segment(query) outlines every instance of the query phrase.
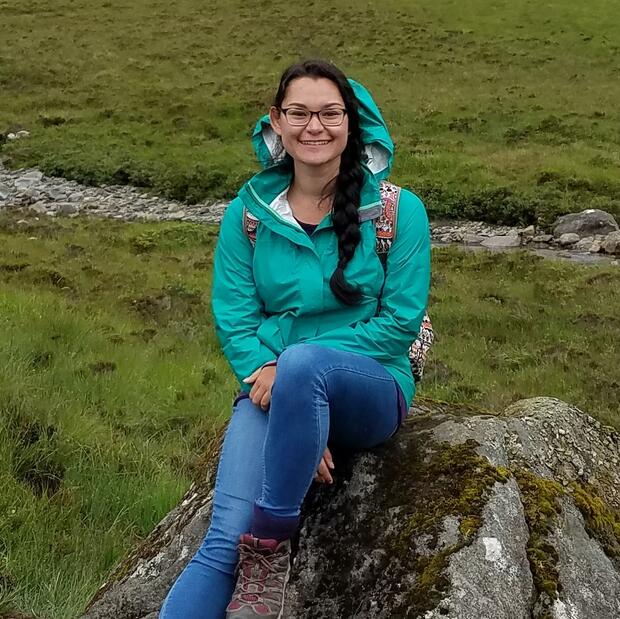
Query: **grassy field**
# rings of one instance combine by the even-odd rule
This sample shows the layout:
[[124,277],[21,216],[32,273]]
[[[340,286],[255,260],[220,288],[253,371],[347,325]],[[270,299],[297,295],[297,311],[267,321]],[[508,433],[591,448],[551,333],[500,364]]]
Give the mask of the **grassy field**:
[[268,109],[282,68],[301,57],[322,56],[332,60],[372,90],[393,132],[398,151],[393,179],[418,191],[435,216],[458,216],[510,223],[549,222],[555,213],[597,206],[620,215],[620,25],[617,3],[611,0],[571,1],[542,3],[531,0],[470,1],[389,0],[354,3],[339,0],[293,3],[276,0],[150,1],[0,0],[0,132],[25,127],[32,137],[4,145],[1,155],[10,166],[37,165],[44,171],[91,183],[124,182],[152,187],[158,193],[190,201],[231,195],[256,168],[248,137],[256,118]]
[[[210,270],[216,228],[186,224],[131,224],[93,220],[28,220],[6,216],[0,217],[0,561],[0,614],[15,608],[47,619],[74,619],[113,565],[175,505],[200,466],[200,460],[215,430],[226,419],[236,386],[214,337],[209,307]],[[467,254],[444,248],[435,251],[431,311],[438,338],[419,395],[497,409],[523,396],[548,395],[566,399],[620,430],[617,406],[620,396],[615,345],[620,339],[620,272],[613,266],[581,267],[525,255]]]
[[[249,139],[254,122],[269,106],[281,71],[292,61],[311,56],[327,57],[370,88],[386,117],[398,148],[393,179],[419,192],[434,217],[465,217],[505,223],[549,223],[557,213],[596,206],[620,216],[620,23],[613,0],[580,2],[383,0],[366,2],[196,1],[0,0],[0,158],[11,167],[36,166],[46,172],[93,184],[105,182],[140,184],[159,194],[188,201],[228,197],[257,169]],[[217,228],[185,224],[131,224],[92,220],[43,220],[1,215],[0,228],[0,615],[17,609],[47,619],[74,619],[117,561],[174,506],[195,475],[216,428],[225,421],[236,386],[215,339],[209,307],[211,261]],[[620,339],[620,272],[612,266],[581,267],[521,254],[470,254],[435,249],[431,312],[438,336],[419,395],[497,409],[521,397],[548,395],[563,398],[620,430],[617,343]],[[4,141],[6,132],[26,128],[32,136],[15,142]]]

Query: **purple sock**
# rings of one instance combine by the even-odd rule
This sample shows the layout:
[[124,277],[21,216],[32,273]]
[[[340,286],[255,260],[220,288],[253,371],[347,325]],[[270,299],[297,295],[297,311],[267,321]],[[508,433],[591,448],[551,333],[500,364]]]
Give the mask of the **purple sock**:
[[259,506],[255,504],[254,507],[253,516],[250,533],[256,538],[265,539],[274,539],[279,542],[289,539],[293,536],[298,528],[300,519],[298,516],[290,517],[283,517],[275,516],[266,512]]

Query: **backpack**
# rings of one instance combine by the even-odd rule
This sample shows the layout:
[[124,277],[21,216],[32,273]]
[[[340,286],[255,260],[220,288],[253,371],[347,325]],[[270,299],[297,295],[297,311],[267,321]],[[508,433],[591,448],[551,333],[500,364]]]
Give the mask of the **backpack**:
[[[381,215],[375,219],[376,239],[376,252],[384,270],[387,271],[387,256],[395,235],[400,191],[400,187],[386,181],[381,181],[380,188],[382,207]],[[422,377],[428,352],[434,340],[434,331],[428,313],[426,311],[417,337],[408,350],[408,356],[415,382],[419,382]],[[256,232],[260,221],[243,208],[243,230],[253,247],[256,242]]]

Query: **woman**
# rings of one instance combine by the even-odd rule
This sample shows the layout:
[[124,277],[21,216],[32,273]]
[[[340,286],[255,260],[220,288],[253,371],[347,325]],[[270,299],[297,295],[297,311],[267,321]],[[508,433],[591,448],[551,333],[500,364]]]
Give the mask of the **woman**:
[[[210,527],[203,544],[170,591],[159,616],[163,619],[247,619],[253,617],[279,618],[289,569],[290,539],[298,528],[301,504],[313,480],[332,483],[333,463],[328,443],[358,450],[374,447],[394,435],[405,415],[415,389],[406,351],[416,337],[425,311],[429,285],[430,243],[427,217],[421,201],[409,191],[401,191],[395,239],[388,254],[386,271],[377,256],[374,220],[382,212],[378,182],[388,174],[394,148],[381,115],[368,92],[325,61],[306,61],[286,69],[268,116],[260,120],[252,140],[265,169],[246,183],[223,217],[215,258],[212,304],[218,338],[244,393],[235,402],[220,457]],[[255,244],[248,233],[248,220],[255,229]]]

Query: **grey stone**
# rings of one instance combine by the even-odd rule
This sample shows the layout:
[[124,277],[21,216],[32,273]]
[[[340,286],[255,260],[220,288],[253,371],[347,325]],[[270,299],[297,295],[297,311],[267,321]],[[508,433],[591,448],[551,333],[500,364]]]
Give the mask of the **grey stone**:
[[0,184],[0,200],[6,200],[9,196],[10,195],[10,191],[9,187],[3,184]]
[[18,139],[28,137],[30,136],[30,133],[28,131],[24,130],[19,130],[21,131],[17,131],[16,134],[15,134]]
[[620,231],[615,231],[607,235],[601,246],[604,252],[608,254],[620,254]]
[[425,619],[463,619],[467,617],[502,619],[530,619],[532,603],[535,598],[535,590],[526,552],[526,546],[529,535],[516,482],[512,479],[504,484],[496,484],[483,516],[484,523],[473,543],[451,557],[448,572],[451,584],[449,594],[441,600],[436,609],[425,614]]
[[58,202],[56,206],[58,214],[67,216],[78,212],[78,207],[74,204],[70,202]]
[[50,200],[57,201],[66,198],[66,192],[60,190],[53,187],[48,187],[43,190],[45,194]]
[[563,247],[567,247],[573,245],[579,241],[580,239],[579,235],[575,233],[565,233],[560,236],[557,240],[558,244]]
[[573,233],[578,234],[580,238],[594,235],[595,234],[606,234],[619,229],[618,224],[612,215],[600,209],[588,209],[578,213],[572,213],[559,217],[553,225],[553,235],[557,238],[566,233]]
[[[445,403],[418,403],[396,436],[381,447],[351,457],[335,453],[334,486],[313,486],[307,498],[284,609],[286,619],[368,618],[423,617],[427,619],[515,619],[546,616],[556,619],[617,619],[620,615],[620,563],[605,553],[573,501],[570,486],[581,473],[589,479],[588,491],[600,496],[610,509],[620,510],[620,470],[606,466],[620,455],[620,435],[572,406],[552,398],[533,398],[517,402],[499,414],[476,414]],[[154,619],[167,591],[196,550],[208,526],[218,451],[213,447],[200,480],[189,489],[181,503],[156,528],[146,541],[121,563],[90,604],[84,619]],[[527,554],[529,529],[517,476],[504,477],[487,487],[477,529],[466,539],[460,525],[464,516],[447,507],[433,532],[406,528],[434,496],[449,497],[462,486],[457,469],[425,476],[425,466],[449,457],[450,449],[456,449],[455,458],[473,474],[482,466],[466,454],[476,453],[493,467],[528,471],[537,478],[554,480],[564,489],[556,517],[551,518],[545,540],[557,550],[558,594],[554,599],[536,588]],[[413,595],[419,583],[418,559],[433,560],[442,551],[443,579],[426,595]],[[564,465],[554,454],[563,455]]]
[[521,244],[520,238],[515,235],[502,235],[500,236],[493,236],[486,239],[481,242],[481,246],[488,248],[510,248],[519,247]]
[[557,617],[568,617],[606,619],[617,619],[620,615],[620,570],[604,552],[599,543],[586,532],[582,515],[570,500],[562,499],[562,511],[550,539],[559,556],[558,571],[563,590],[562,599],[556,603],[557,610],[562,609],[565,614],[556,614]]
[[592,236],[590,237],[585,237],[581,239],[575,244],[574,249],[581,251],[589,251],[595,241],[594,237]]
[[35,182],[40,182],[43,178],[43,173],[37,170],[32,170],[27,172],[21,176],[21,179],[26,179],[31,180]]
[[29,207],[29,210],[40,215],[42,215],[46,214],[48,209],[47,208],[44,202],[36,202]]
[[462,242],[466,244],[480,244],[485,238],[484,236],[476,234],[468,233],[464,233],[466,234],[463,234]]
[[20,178],[16,180],[14,185],[15,189],[22,192],[33,187],[38,182],[33,178],[29,178],[23,177],[25,178]]
[[552,241],[553,239],[553,235],[549,234],[541,234],[543,235],[538,235],[532,238],[532,242],[537,243],[548,243]]
[[521,230],[519,230],[519,234],[520,236],[533,238],[536,234],[536,230],[534,225],[531,225]]

